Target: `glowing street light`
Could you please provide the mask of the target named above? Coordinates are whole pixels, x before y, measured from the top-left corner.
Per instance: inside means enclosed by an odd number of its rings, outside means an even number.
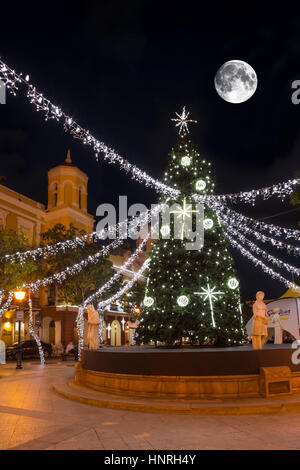
[[[16,299],[16,300],[21,301],[25,298],[26,292],[21,290],[17,291],[16,292],[15,290],[14,295]]]

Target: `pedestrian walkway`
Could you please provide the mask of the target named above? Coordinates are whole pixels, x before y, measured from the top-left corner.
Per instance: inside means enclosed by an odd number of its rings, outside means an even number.
[[[53,392],[52,387],[58,384],[72,379],[74,371],[72,363],[52,363],[43,368],[37,363],[25,363],[23,371],[16,371],[14,362],[0,367],[0,450],[9,449],[77,449],[136,450],[140,449],[153,450],[200,449],[299,449],[300,415],[296,413],[257,415],[232,415],[218,416],[165,414],[130,411],[102,408],[71,401]]]

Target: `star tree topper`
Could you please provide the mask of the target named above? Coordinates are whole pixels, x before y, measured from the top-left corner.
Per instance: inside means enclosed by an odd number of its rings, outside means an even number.
[[[188,124],[189,122],[196,123],[198,122],[195,120],[188,119],[189,113],[190,112],[186,112],[185,107],[184,105],[181,116],[179,113],[175,112],[177,118],[173,118],[170,120],[177,122],[175,126],[178,127],[179,127],[179,134],[186,132],[189,133]]]

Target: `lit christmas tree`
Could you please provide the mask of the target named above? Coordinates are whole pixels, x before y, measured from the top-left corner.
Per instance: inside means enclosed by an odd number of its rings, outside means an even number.
[[[143,303],[143,312],[139,316],[140,323],[137,332],[137,343],[162,342],[168,345],[181,344],[183,340],[195,344],[213,344],[217,346],[232,346],[242,344],[246,338],[241,312],[239,284],[233,260],[228,248],[227,242],[215,211],[205,204],[204,211],[204,245],[202,249],[190,250],[186,248],[187,239],[184,224],[192,217],[194,231],[196,206],[191,196],[196,193],[201,195],[214,193],[214,179],[211,173],[211,164],[202,158],[189,138],[187,122],[196,122],[189,120],[184,108],[182,114],[176,120],[179,127],[179,140],[169,156],[169,160],[164,182],[181,191],[178,199],[172,199],[162,196],[159,203],[165,202],[170,206],[176,202],[182,209],[174,211],[168,226],[160,224],[160,232],[159,239],[154,241],[149,255],[150,261]],[[174,222],[176,217],[181,219],[181,237],[174,237]],[[165,239],[169,233],[171,238]]]

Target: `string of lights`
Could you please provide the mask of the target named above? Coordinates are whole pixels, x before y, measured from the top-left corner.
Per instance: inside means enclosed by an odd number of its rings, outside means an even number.
[[[292,288],[300,292],[300,286],[295,285],[294,283],[288,280],[268,266],[259,259],[255,257],[246,249],[235,240],[230,235],[227,231],[224,232],[230,243],[236,249],[256,266],[259,266],[262,270],[273,278],[278,280],[288,287],[288,288]]]
[[[54,282],[62,283],[68,276],[72,276],[77,274],[83,270],[88,264],[94,264],[98,262],[100,258],[104,257],[108,255],[110,251],[116,248],[122,244],[125,240],[117,239],[105,247],[104,247],[93,255],[90,255],[79,262],[67,267],[63,270],[48,277],[43,278],[31,283],[26,286],[34,291],[38,290],[41,286],[45,286]]]
[[[104,315],[103,311],[99,311],[99,328],[98,332],[99,336],[99,343],[100,345],[103,341],[103,337],[104,326]]]
[[[80,306],[78,310],[77,321],[78,341],[78,359],[81,360],[81,351],[84,345],[84,307]]]
[[[228,226],[226,229],[227,233],[230,233],[238,238],[241,242],[249,247],[251,251],[261,256],[269,262],[294,274],[298,276],[300,275],[300,269],[297,268],[269,254],[243,235],[240,231]]]
[[[243,232],[255,237],[259,241],[263,243],[269,243],[274,247],[279,250],[284,250],[288,252],[288,254],[293,254],[299,256],[300,254],[300,247],[293,245],[288,244],[281,241],[268,236],[257,231],[243,224],[242,228]],[[225,226],[230,227],[236,227],[231,222],[229,218],[223,219],[219,212],[219,219]]]
[[[123,275],[124,270],[130,266],[136,260],[143,250],[150,236],[150,232],[142,241],[139,246],[134,252],[127,260],[126,262],[121,265],[117,273],[116,273],[102,286],[95,292],[88,297],[84,302],[83,307],[85,308],[88,304],[92,302],[99,297],[115,283],[117,279]]]
[[[70,133],[73,137],[81,140],[83,144],[91,146],[94,151],[97,161],[101,152],[104,156],[104,160],[107,160],[111,164],[118,164],[120,169],[131,175],[131,178],[146,185],[154,188],[159,192],[174,197],[180,196],[180,191],[169,186],[152,177],[122,157],[113,149],[109,147],[103,142],[91,135],[90,131],[83,128],[60,108],[54,104],[40,93],[36,89],[30,82],[28,74],[24,79],[22,74],[17,74],[2,61],[0,59],[0,78],[12,94],[16,95],[19,84],[24,84],[27,88],[27,96],[31,104],[35,105],[36,111],[43,111],[45,120],[54,119],[57,121],[64,121],[63,126],[65,131]],[[194,195],[195,200],[202,202],[212,200],[227,201],[235,203],[239,201],[254,204],[257,197],[260,196],[267,200],[269,197],[276,196],[282,199],[292,192],[294,186],[300,183],[300,178],[298,178],[264,188],[231,194],[221,195]],[[185,119],[180,119],[180,127],[184,126],[188,122],[186,114]]]
[[[64,252],[68,249],[74,249],[78,247],[84,247],[87,242],[95,242],[98,240],[103,240],[107,238],[116,238],[119,233],[123,233],[129,223],[129,219],[126,219],[114,225],[110,225],[106,228],[101,230],[97,230],[87,234],[60,242],[33,249],[6,255],[2,258],[6,261],[13,263],[24,263],[26,260],[31,258],[36,260],[42,257],[45,259],[56,254],[61,251]],[[163,206],[161,203],[152,209],[138,215],[134,216],[130,222],[131,229],[135,229],[139,226],[148,224],[152,217],[154,217],[162,210]]]
[[[256,220],[252,218],[245,216],[222,204],[214,203],[212,206],[222,218],[226,226],[227,225],[232,225],[233,222],[240,228],[246,229],[250,225],[256,229],[264,231],[268,231],[269,233],[279,237],[283,237],[287,239],[292,238],[299,242],[300,238],[300,230],[292,229],[287,228],[271,224],[268,224],[260,220]]]
[[[0,308],[0,320],[2,316],[4,311],[7,310],[7,309],[11,303],[13,298],[13,291],[9,291],[8,296],[8,297],[4,303]],[[3,297],[3,291],[1,294],[1,301]]]
[[[122,296],[125,292],[130,290],[135,283],[140,279],[148,267],[149,263],[149,262],[148,258],[143,264],[141,268],[137,271],[131,279],[125,283],[124,284],[120,290],[108,299],[98,303],[98,310],[104,310],[106,306],[113,302]]]
[[[300,178],[295,178],[284,182],[275,184],[268,187],[257,189],[253,189],[248,191],[244,191],[236,193],[220,195],[214,195],[209,197],[209,199],[214,201],[234,203],[241,202],[254,205],[257,198],[260,197],[266,200],[272,197],[276,196],[283,201],[286,197],[292,193],[295,186],[300,184]],[[195,200],[199,199],[199,202],[202,202],[199,197],[199,195],[194,195]]]
[[[29,332],[31,335],[35,340],[38,347],[41,364],[42,365],[46,364],[45,363],[44,353],[40,339],[35,330],[34,325],[33,319],[32,302],[30,294],[30,289],[29,292],[28,300],[29,312],[29,322],[28,326]]]

